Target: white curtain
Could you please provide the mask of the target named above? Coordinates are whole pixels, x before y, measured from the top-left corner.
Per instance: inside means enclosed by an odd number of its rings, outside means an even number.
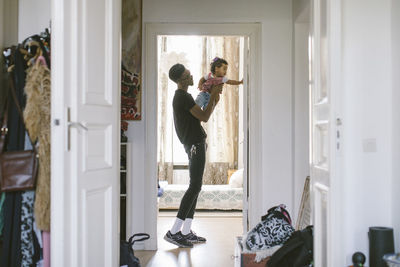
[[[187,157],[176,136],[173,123],[172,99],[177,85],[168,80],[168,71],[171,66],[179,61],[190,69],[194,77],[194,86],[188,90],[195,99],[198,93],[197,84],[199,78],[210,71],[211,60],[216,56],[226,59],[228,63],[227,78],[237,80],[243,79],[239,75],[239,52],[240,44],[239,37],[194,37],[191,43],[195,52],[189,52],[187,45],[181,48],[178,45],[185,40],[169,36],[171,37],[159,37],[159,61],[158,106],[158,155],[159,179],[173,183],[173,165],[181,162],[183,157],[187,161]],[[207,140],[208,147],[206,158],[206,166],[203,180],[204,184],[226,184],[228,169],[236,169],[238,165],[238,121],[239,115],[238,104],[238,86],[225,85],[218,105],[208,122],[202,124],[208,135]]]
[[[227,173],[228,169],[236,169],[238,164],[238,132],[239,104],[238,100],[239,92],[239,86],[225,85],[219,102],[214,112],[207,123],[202,123],[208,135],[207,140],[208,146],[206,160],[206,167],[203,179],[205,184],[225,184],[227,180]],[[203,69],[204,73],[210,72],[210,63],[215,56],[224,58],[228,62],[227,79],[240,80],[239,75],[239,37],[206,37],[204,43],[204,55]]]
[[[173,172],[174,152],[176,152],[176,137],[173,121],[173,116],[172,101],[177,86],[169,80],[168,75],[169,68],[173,65],[178,62],[187,66],[188,62],[185,53],[178,53],[174,51],[167,51],[167,37],[164,36],[159,39],[160,46],[158,48],[159,62],[158,75],[158,146],[158,166],[159,180],[166,180],[170,185],[173,181]]]

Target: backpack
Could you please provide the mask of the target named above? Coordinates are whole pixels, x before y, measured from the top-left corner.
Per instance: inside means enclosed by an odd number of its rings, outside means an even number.
[[[265,250],[278,245],[283,245],[290,237],[294,230],[291,224],[291,219],[289,214],[285,208],[285,205],[281,204],[281,205],[273,207],[269,209],[267,214],[261,217],[262,221],[255,226],[252,230],[250,230],[244,238],[243,245],[245,246],[246,250],[253,251]]]
[[[137,233],[139,234],[135,234],[129,238],[128,242],[123,240],[120,241],[120,266],[135,267],[141,267],[139,259],[135,256],[132,247],[135,242],[140,241],[146,240],[150,238],[149,234],[143,233]],[[136,239],[134,238],[137,237],[141,237],[143,238]]]
[[[280,249],[275,252],[267,263],[267,267],[306,267],[313,266],[313,226],[308,226],[304,229],[299,231],[295,231],[290,238]]]

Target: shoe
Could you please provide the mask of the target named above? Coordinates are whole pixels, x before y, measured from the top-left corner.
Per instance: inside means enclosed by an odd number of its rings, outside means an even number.
[[[190,232],[190,233],[186,235],[183,235],[184,238],[188,241],[193,244],[202,243],[206,242],[206,238],[198,236],[197,236],[195,232],[191,231]]]
[[[172,234],[169,230],[164,237],[165,240],[182,248],[192,248],[193,246],[193,244],[188,241],[182,234],[180,231],[175,234]]]

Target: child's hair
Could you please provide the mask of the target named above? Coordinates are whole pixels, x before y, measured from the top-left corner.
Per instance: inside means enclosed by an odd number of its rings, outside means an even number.
[[[215,68],[217,67],[221,67],[223,63],[224,64],[228,65],[227,61],[225,59],[217,57],[215,57],[212,62],[211,65],[211,71],[214,75],[215,73]]]

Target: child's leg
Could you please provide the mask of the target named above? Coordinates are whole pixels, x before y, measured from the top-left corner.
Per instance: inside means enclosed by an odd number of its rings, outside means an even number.
[[[209,102],[210,98],[210,94],[207,92],[203,92],[203,91],[199,93],[195,100],[196,104],[202,108],[204,110],[207,106]]]

